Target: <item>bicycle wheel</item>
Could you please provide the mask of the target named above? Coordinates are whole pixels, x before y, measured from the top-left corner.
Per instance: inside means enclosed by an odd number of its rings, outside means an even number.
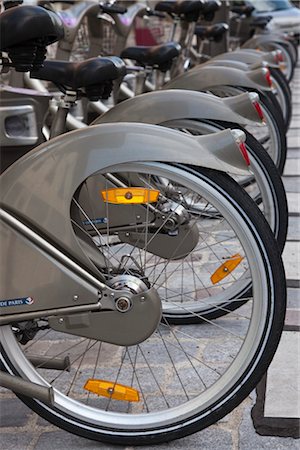
[[[276,111],[273,106],[272,102],[263,94],[259,92],[261,109],[263,110],[265,124],[252,125],[248,125],[245,127],[263,146],[274,162],[281,175],[282,175],[286,159],[287,147],[286,137],[282,130],[285,130],[285,125],[283,121],[281,111]],[[246,89],[240,87],[224,86],[215,87],[209,91],[218,96],[223,97],[234,96],[246,91]]]
[[[30,398],[21,399],[37,413],[59,427],[87,438],[125,445],[145,445],[167,441],[185,436],[210,425],[228,413],[242,401],[255,386],[271,361],[279,340],[284,318],[285,302],[285,282],[283,268],[274,239],[263,217],[246,193],[226,175],[207,169],[197,171],[158,163],[133,163],[112,168],[83,185],[75,195],[70,208],[70,218],[77,236],[87,235],[99,254],[108,256],[109,270],[103,272],[113,285],[115,277],[134,276],[142,286],[155,286],[164,304],[170,307],[163,312],[164,319],[152,336],[137,346],[125,347],[113,345],[47,329],[47,317],[43,320],[44,330],[37,321],[29,342],[25,346],[17,342],[22,339],[22,324],[1,327],[2,363],[7,371],[54,389],[54,402],[49,406]],[[173,326],[167,321],[172,311],[193,314],[195,295],[200,303],[210,298],[233,296],[242,286],[247,290],[249,285],[253,286],[252,299],[239,311],[217,321],[208,320],[203,325]],[[98,189],[118,185],[121,181],[128,186],[160,187],[159,199],[155,203],[141,205],[103,204]],[[156,237],[176,238],[174,222],[180,223],[187,237],[186,244],[194,248],[184,255],[176,244],[167,258],[160,254],[169,249],[160,242],[154,243]],[[32,365],[34,355],[62,358],[68,356],[70,363],[68,370],[43,369],[43,363]],[[105,395],[99,396],[83,388],[88,379],[108,380],[110,388]],[[103,207],[106,212],[106,224],[100,223],[93,214],[87,220],[89,207],[86,201],[80,206],[88,191],[92,196],[93,209]],[[117,400],[113,394],[121,384],[134,389],[135,400]],[[236,269],[228,268],[227,276],[212,284],[211,275],[219,276],[218,268],[227,262],[234,262]],[[144,246],[136,236],[129,245],[127,235],[134,231],[144,236]],[[160,209],[166,218],[158,224],[153,219]],[[198,231],[197,243],[191,243],[196,226]],[[203,207],[201,213],[192,207],[201,203]],[[130,278],[121,287],[130,289]],[[114,209],[122,208],[116,219]],[[243,261],[235,265],[240,256]],[[186,217],[182,222],[177,216]],[[132,220],[128,229],[128,217]],[[92,187],[97,186],[97,195]]]
[[[238,125],[226,122],[206,120],[201,121],[189,120],[171,120],[160,125],[174,128],[193,135],[201,135],[216,132],[228,128],[235,129],[240,128],[246,135],[246,143],[247,150],[250,156],[252,176],[243,177],[230,174],[246,191],[259,206],[276,238],[279,249],[282,253],[286,241],[288,222],[288,212],[287,201],[284,187],[280,176],[273,162],[258,141],[242,127]]]

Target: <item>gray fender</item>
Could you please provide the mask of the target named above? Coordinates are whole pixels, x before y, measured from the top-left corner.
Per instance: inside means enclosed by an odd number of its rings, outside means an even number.
[[[63,250],[63,254],[99,280],[99,272],[86,255],[75,236],[70,219],[70,205],[75,192],[85,179],[103,170],[113,170],[113,166],[125,163],[159,161],[169,163],[178,162],[241,174],[247,173],[247,166],[234,138],[234,132],[225,130],[215,134],[198,137],[188,136],[180,132],[151,125],[127,123],[98,125],[74,131],[58,137],[38,147],[21,158],[1,175],[1,188],[2,208],[15,216],[21,224],[31,223],[41,239],[55,243],[55,248]],[[97,301],[97,292],[75,272],[69,270],[42,247],[22,232],[16,230],[13,225],[4,220],[1,226],[1,279],[6,281],[0,285],[0,299],[15,299],[29,296],[39,298],[41,302],[41,307],[49,306],[49,291],[53,299],[63,299],[64,305],[70,307],[73,303],[73,295],[79,295],[79,302]]]
[[[123,102],[117,105],[101,116],[94,121],[93,125],[97,124],[115,122],[138,122],[152,124],[159,124],[166,121],[184,119],[199,119],[222,120],[226,119],[231,122],[245,125],[260,122],[256,111],[252,104],[250,93],[244,93],[237,96],[224,99],[208,94],[186,90],[166,90],[143,94]]]
[[[243,44],[241,48],[252,48],[256,49],[258,47],[263,44],[273,43],[286,44],[285,40],[279,36],[274,34],[263,34],[259,35],[255,35],[250,39]]]
[[[266,64],[270,67],[279,67],[279,65],[274,62],[274,58],[271,52],[252,51],[248,51],[248,49],[239,49],[239,50],[231,52],[224,53],[216,56],[208,62],[214,63],[212,62],[217,61],[231,61],[237,63],[245,64],[247,67],[251,66],[251,68],[258,68]],[[235,65],[234,67],[239,67]]]
[[[251,89],[255,89],[268,91],[271,90],[267,82],[265,75],[267,69],[263,68],[245,72],[245,71],[236,68],[221,66],[216,67],[208,64],[197,66],[191,70],[180,75],[171,80],[163,86],[163,89],[186,89],[198,91],[203,90],[201,91],[218,86],[222,86],[226,85],[233,86],[239,86]]]

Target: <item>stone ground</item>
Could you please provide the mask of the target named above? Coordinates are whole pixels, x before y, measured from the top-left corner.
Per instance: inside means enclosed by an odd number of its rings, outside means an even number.
[[[10,392],[2,390],[0,393],[1,431],[0,450],[52,450],[57,449],[68,450],[84,449],[88,450],[101,449],[120,449],[133,450],[133,447],[110,446],[105,444],[98,443],[75,436],[63,431],[49,424],[32,412]],[[244,402],[231,413],[216,424],[191,436],[170,443],[151,447],[151,449],[193,449],[209,450],[213,449],[224,450],[295,450],[300,448],[300,441],[289,437],[261,436],[255,432],[250,413],[255,401],[254,391]],[[300,141],[300,68],[298,65],[293,84],[293,118],[288,135],[288,158],[283,178],[287,193],[289,204],[290,217],[288,239],[284,254],[284,259],[288,283],[288,308],[294,309],[300,309],[300,265],[299,260],[300,246]]]

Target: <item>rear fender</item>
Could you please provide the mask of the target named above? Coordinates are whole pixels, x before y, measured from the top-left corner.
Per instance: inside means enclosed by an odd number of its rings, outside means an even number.
[[[256,111],[253,107],[249,93],[244,93],[234,97],[222,99],[214,95],[186,90],[164,90],[140,95],[131,99],[129,99],[117,105],[95,120],[92,125],[104,123],[119,122],[138,122],[152,124],[159,124],[166,121],[184,119],[199,119],[224,120],[224,117],[233,123],[248,124],[260,122]]]
[[[236,63],[239,62],[246,65],[246,67],[257,68],[264,66],[266,63],[270,67],[279,67],[279,65],[275,63],[274,57],[271,52],[264,52],[253,50],[247,51],[251,49],[241,49],[236,51],[224,53],[215,57],[208,62],[221,61],[231,61]],[[239,68],[235,65],[234,67]]]
[[[217,86],[222,86],[226,85],[231,86],[238,86],[250,89],[269,91],[271,90],[265,76],[265,68],[248,71],[244,71],[236,68],[220,66],[216,67],[208,64],[204,65],[198,66],[191,70],[174,78],[163,86],[163,89],[186,89],[198,91],[204,91]]]
[[[82,183],[89,177],[102,171],[113,171],[113,167],[122,163],[159,161],[169,163],[178,162],[241,174],[247,173],[247,166],[234,138],[234,133],[227,129],[215,134],[198,137],[188,136],[176,131],[151,125],[126,123],[98,125],[68,133],[41,145],[20,159],[1,175],[2,208],[15,217],[14,222],[5,220],[1,228],[1,275],[0,299],[11,299],[24,300],[24,304],[18,305],[17,312],[22,312],[47,309],[62,306],[74,306],[74,295],[79,304],[98,301],[97,288],[94,279],[101,279],[101,274],[86,254],[75,235],[70,218],[70,207],[74,194]],[[16,312],[15,306],[6,305],[5,314]],[[30,234],[23,229],[27,222],[31,224]],[[30,298],[39,300],[27,303]],[[95,192],[95,199],[101,193]]]

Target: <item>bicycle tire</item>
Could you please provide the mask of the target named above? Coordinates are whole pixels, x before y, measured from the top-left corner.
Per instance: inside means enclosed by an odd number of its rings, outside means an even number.
[[[163,394],[151,396],[151,388],[156,385],[150,376],[146,376],[149,396],[146,401],[156,400],[151,404],[156,412],[136,412],[133,416],[126,413],[128,405],[120,411],[99,410],[98,397],[90,404],[84,403],[76,377],[94,375],[88,371],[91,357],[96,364],[98,351],[85,348],[81,356],[89,358],[64,374],[61,380],[57,381],[61,374],[53,378],[53,371],[35,367],[28,361],[25,347],[18,344],[10,326],[1,327],[0,332],[2,351],[2,363],[7,371],[31,380],[38,378],[40,384],[47,385],[51,379],[55,390],[54,405],[46,405],[34,399],[22,397],[23,401],[38,414],[63,429],[87,438],[123,445],[147,445],[177,439],[205,428],[226,415],[234,408],[251,392],[265,372],[276,350],[284,321],[286,291],[283,266],[272,234],[265,220],[246,193],[241,190],[236,183],[224,174],[209,169],[195,170],[161,164],[141,164],[136,168],[144,173],[151,171],[157,175],[173,177],[211,202],[230,223],[239,238],[245,253],[245,263],[249,264],[253,285],[253,301],[247,303],[248,311],[235,316],[236,320],[218,324],[212,321],[213,333],[209,334],[202,328],[172,329],[181,345],[190,345],[183,351],[178,344],[171,350],[185,356],[193,352],[200,357],[194,359],[191,367],[191,355],[187,359],[190,374],[178,372],[183,361],[174,359],[174,371],[161,372],[156,382],[162,383],[164,394],[172,404],[162,409],[156,401],[164,401]],[[165,366],[166,349],[161,356],[158,350],[158,343],[163,350],[162,332],[158,330],[154,338],[154,347],[148,347],[145,352],[148,359],[154,358],[155,364],[149,365],[147,374],[159,369],[156,358]],[[118,359],[124,363],[123,354],[114,352],[110,346],[106,351],[107,365],[102,366],[102,377],[106,367],[110,370]],[[182,399],[174,383],[180,374],[190,397]],[[243,326],[236,336],[226,333],[226,340],[223,335],[226,328],[230,329],[239,318]],[[53,346],[51,354],[63,353],[58,334],[55,331],[55,341],[49,341]],[[203,346],[202,350],[201,375],[194,369],[201,359],[194,340]],[[138,357],[132,372],[141,376],[141,361]],[[66,394],[70,381],[74,390]],[[222,361],[222,369],[217,370],[219,357]],[[34,342],[30,342],[29,351],[33,352]],[[198,384],[193,383],[193,377],[197,378]],[[37,342],[42,345],[41,335]],[[136,381],[134,377],[132,382],[136,387]],[[199,389],[195,395],[193,388]]]

